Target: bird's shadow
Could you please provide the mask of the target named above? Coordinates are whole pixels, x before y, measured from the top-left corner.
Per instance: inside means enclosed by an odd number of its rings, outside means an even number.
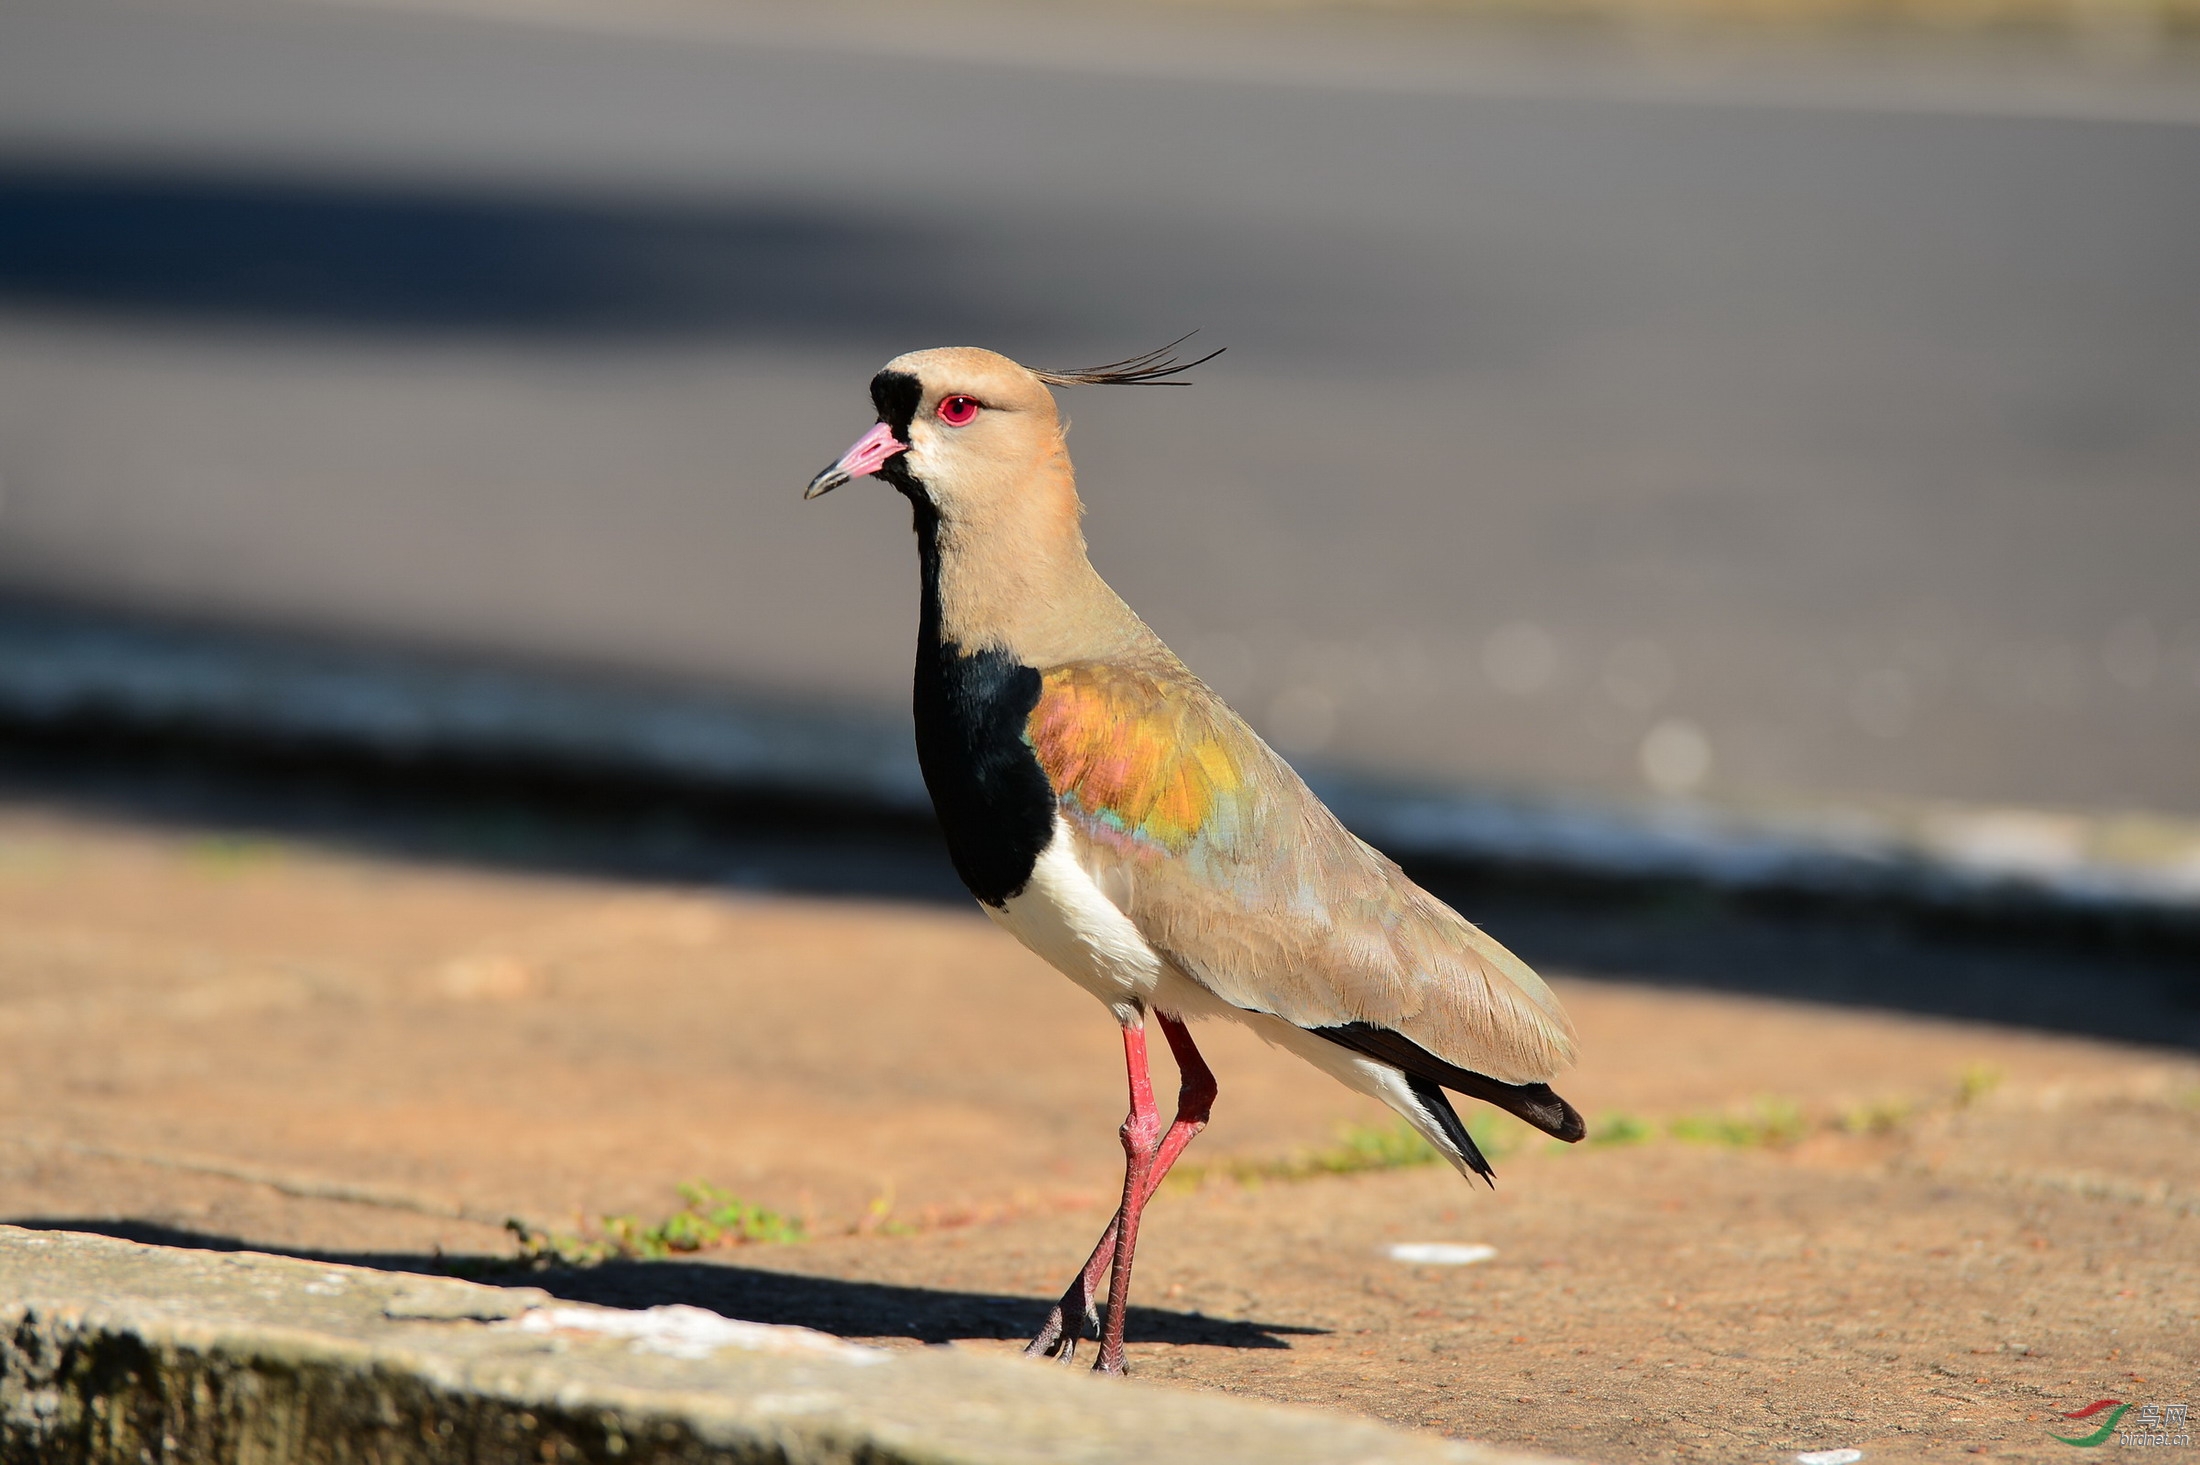
[[[624,1308],[687,1304],[748,1321],[806,1327],[846,1338],[906,1338],[929,1345],[965,1340],[1020,1340],[1036,1334],[1052,1303],[1030,1298],[814,1276],[724,1262],[690,1260],[616,1261],[590,1267],[530,1269],[501,1258],[409,1253],[356,1253],[268,1245],[144,1221],[29,1216],[0,1221],[23,1229],[88,1233],[164,1247],[230,1252],[252,1251],[399,1273],[456,1275],[493,1285],[538,1287],[564,1300]],[[1324,1328],[1212,1318],[1196,1312],[1133,1305],[1126,1323],[1129,1341],[1244,1349],[1283,1349],[1289,1336],[1325,1334]]]

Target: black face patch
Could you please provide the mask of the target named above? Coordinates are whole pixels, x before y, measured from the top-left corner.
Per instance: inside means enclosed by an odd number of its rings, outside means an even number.
[[[870,384],[870,392],[881,422],[887,426],[902,443],[910,443],[914,416],[922,401],[923,389],[918,379],[912,375],[888,370],[877,373]],[[876,474],[907,497],[918,510],[920,538],[927,532],[923,523],[923,514],[933,506],[927,489],[910,471],[907,452],[891,457]]]
[[[885,370],[876,374],[870,384],[870,393],[880,421],[886,423],[900,441],[908,444],[914,417],[922,401],[922,385],[916,377],[907,373]]]
[[[921,769],[958,875],[978,900],[997,909],[1026,887],[1039,855],[1053,838],[1056,798],[1051,784],[1023,733],[1043,690],[1039,672],[998,649],[969,650],[942,639],[939,575],[938,515],[919,485],[907,490],[915,512],[924,585],[913,694],[915,734]]]

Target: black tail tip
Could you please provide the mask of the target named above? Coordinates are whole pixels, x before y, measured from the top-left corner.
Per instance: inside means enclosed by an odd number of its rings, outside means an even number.
[[[1586,1126],[1582,1116],[1570,1103],[1543,1084],[1519,1085],[1514,1091],[1514,1102],[1508,1106],[1516,1115],[1549,1135],[1568,1143],[1577,1143],[1586,1137]]]
[[[1494,1170],[1474,1140],[1441,1088],[1429,1080],[1411,1074],[1404,1076],[1407,1088],[1455,1147],[1470,1170],[1494,1190]]]
[[[1547,1132],[1567,1143],[1578,1143],[1586,1137],[1586,1126],[1581,1114],[1563,1099],[1558,1099],[1559,1113],[1556,1124]]]

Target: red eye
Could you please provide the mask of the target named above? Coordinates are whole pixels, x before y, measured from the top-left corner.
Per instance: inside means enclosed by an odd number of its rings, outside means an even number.
[[[965,426],[975,420],[981,405],[976,398],[965,395],[950,395],[940,401],[937,408],[937,415],[942,422],[953,427]]]

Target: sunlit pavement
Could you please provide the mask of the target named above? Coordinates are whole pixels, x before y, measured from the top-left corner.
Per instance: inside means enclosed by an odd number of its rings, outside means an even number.
[[[588,1268],[489,1274],[623,1307],[677,1303],[880,1341],[1010,1352],[1103,1224],[1120,1163],[1114,1028],[1100,1009],[967,908],[767,896],[577,873],[556,876],[269,837],[240,824],[102,819],[15,804],[0,813],[0,1220],[103,1231],[167,1245],[292,1251],[409,1272],[514,1260],[513,1216],[554,1251],[658,1230],[695,1180],[751,1204],[753,1244]],[[1202,1036],[1223,1088],[1214,1123],[1149,1216],[1130,1331],[1132,1372],[1156,1382],[1311,1404],[1593,1460],[1731,1460],[1854,1447],[1881,1461],[2048,1458],[2061,1414],[2094,1400],[2185,1401],[2200,1213],[2200,1067],[2167,1049],[1849,1007],[1712,994],[1554,965],[1553,980],[1582,1026],[1585,1062],[1558,1086],[1592,1118],[1592,1142],[1568,1149],[1506,1127],[1488,1134],[1500,1181],[1488,1192],[1435,1165],[1323,1175],[1384,1136],[1387,1117],[1238,1032]],[[1886,932],[1854,931],[1827,954],[1880,963],[1910,959]],[[1463,1266],[1431,1266],[1391,1253],[1415,1242],[1493,1249]],[[2062,952],[2066,980],[2102,981],[2110,957]],[[1969,960],[2026,981],[2025,954],[1985,947]]]

